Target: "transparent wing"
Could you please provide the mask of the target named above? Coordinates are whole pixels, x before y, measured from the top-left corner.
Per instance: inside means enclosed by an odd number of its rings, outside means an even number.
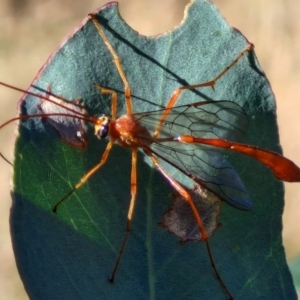
[[[242,137],[246,130],[248,125],[248,120],[247,115],[243,109],[236,103],[229,101],[209,101],[205,102],[200,102],[188,105],[174,107],[170,110],[166,119],[162,125],[162,129],[158,137],[160,138],[169,137],[174,137],[182,135],[191,135],[195,137],[229,139],[232,141],[237,141]],[[163,114],[164,110],[159,110],[150,112],[134,114],[134,118],[142,125],[146,127],[152,136],[156,129]]]
[[[158,142],[153,141],[149,142],[145,141],[145,143],[158,158],[163,160],[174,166],[183,173],[190,177],[197,183],[204,185],[210,190],[233,207],[243,210],[250,210],[252,207],[252,202],[246,189],[239,175],[225,158],[222,154],[223,152],[211,146],[199,144],[184,144],[176,141]],[[247,116],[243,109],[235,103],[228,101],[219,101],[217,102],[203,102],[190,105],[180,106],[172,108],[161,128],[159,139],[165,138],[176,137],[182,135],[191,135],[195,137],[229,139],[232,141],[238,141],[246,130],[247,124]],[[147,128],[152,135],[155,131],[163,113],[163,110],[142,114],[135,114],[134,117],[139,123]],[[140,137],[141,141],[148,138]]]
[[[210,149],[211,147],[193,144],[184,144],[177,142],[169,143],[152,143],[150,146],[151,150],[156,156],[174,166],[183,173],[190,177],[197,183],[203,185],[223,200],[232,206],[241,210],[252,210],[252,202],[245,186],[239,175],[220,152]]]

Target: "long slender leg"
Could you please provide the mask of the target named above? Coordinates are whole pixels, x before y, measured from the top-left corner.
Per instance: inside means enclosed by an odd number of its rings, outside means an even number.
[[[214,270],[219,282],[230,299],[234,299],[233,298],[222,279],[216,267],[210,247],[208,240],[208,238],[203,222],[199,213],[189,193],[175,180],[162,168],[158,161],[156,157],[153,156],[150,152],[145,149],[144,148],[145,153],[149,156],[156,167],[168,181],[177,192],[187,201],[191,208],[197,223],[203,240],[204,240],[208,253],[211,265]]]
[[[72,194],[77,190],[94,174],[104,165],[109,155],[109,153],[112,147],[115,140],[113,139],[111,139],[107,145],[105,150],[103,154],[102,155],[100,162],[91,169],[90,169],[88,173],[86,173],[74,187],[71,191],[67,194],[57,203],[55,205],[52,209],[53,212],[56,212],[59,205],[61,205],[63,202],[65,200]]]
[[[93,22],[103,40],[111,54],[113,58],[113,60],[115,64],[119,74],[123,82],[124,86],[125,98],[127,110],[127,114],[132,114],[132,109],[131,92],[129,84],[126,76],[123,70],[119,57],[113,48],[105,34],[102,28],[97,20],[95,15],[91,14],[89,14],[89,16]]]
[[[117,270],[119,263],[125,247],[129,234],[131,227],[132,218],[136,201],[137,189],[137,170],[136,166],[137,162],[137,148],[132,148],[132,159],[131,180],[131,197],[130,204],[127,217],[126,232],[124,239],[122,243],[121,248],[118,255],[117,260],[114,267],[110,280],[112,283],[114,280],[115,274]]]
[[[95,85],[95,86],[101,93],[106,94],[111,94],[112,96],[111,111],[112,121],[114,121],[116,120],[117,98],[117,93],[114,91],[113,90],[102,87],[96,84]]]
[[[173,93],[163,113],[160,121],[154,133],[154,137],[158,136],[161,130],[162,126],[170,111],[170,110],[178,99],[182,91],[187,89],[189,90],[197,88],[211,86],[214,90],[214,86],[217,81],[218,80],[227,72],[242,58],[245,53],[253,49],[253,44],[249,43],[231,63],[230,65],[229,65],[213,79],[209,81],[202,83],[193,85],[183,86],[176,89]]]

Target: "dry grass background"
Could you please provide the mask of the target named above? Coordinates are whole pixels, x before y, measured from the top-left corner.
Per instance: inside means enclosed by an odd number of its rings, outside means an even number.
[[[300,141],[299,137],[300,121],[300,56],[300,42],[299,38],[300,26],[300,7],[297,0],[214,0],[216,4],[232,26],[238,28],[249,40],[255,44],[258,58],[271,83],[277,99],[279,127],[284,154],[300,165]],[[28,87],[38,70],[61,41],[87,14],[108,1],[52,0],[1,0],[0,5],[0,80],[25,88]],[[154,35],[170,29],[181,21],[184,7],[188,0],[143,0],[120,0],[120,11],[125,20],[135,29],[145,35]],[[9,232],[9,213],[11,202],[9,192],[9,184],[11,171],[8,165],[0,161],[0,188],[1,192],[0,211],[0,300],[15,299],[28,299],[15,267]],[[300,255],[299,230],[300,232],[299,218],[300,184],[286,184],[286,204],[284,218],[284,241],[289,259]],[[16,115],[16,104],[21,95],[17,93],[1,87],[0,92],[0,123]],[[12,150],[14,127],[1,132],[0,141],[1,150],[8,154]]]

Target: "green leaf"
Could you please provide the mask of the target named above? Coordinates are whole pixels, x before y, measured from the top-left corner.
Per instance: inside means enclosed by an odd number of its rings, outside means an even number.
[[[289,261],[288,265],[289,265],[291,272],[293,276],[294,282],[294,284],[296,288],[298,296],[299,298],[300,292],[300,258],[298,255],[297,257]]]
[[[138,163],[138,195],[131,232],[113,285],[108,282],[125,233],[126,218],[130,199],[130,177],[131,159],[130,150],[115,145],[105,166],[80,189],[60,206],[56,215],[50,209],[78,182],[81,177],[99,161],[107,142],[96,139],[91,128],[89,132],[89,143],[85,152],[69,146],[60,139],[52,126],[36,118],[21,122],[15,150],[13,204],[11,215],[12,237],[18,268],[30,299],[200,299],[227,299],[212,269],[204,243],[189,242],[180,247],[178,238],[157,225],[170,205],[171,188],[140,151]],[[164,107],[174,90],[179,86],[204,82],[213,78],[234,60],[248,43],[241,33],[230,27],[210,2],[195,0],[190,7],[184,23],[173,31],[156,37],[141,37],[121,19],[115,1],[97,11],[109,40],[118,54],[132,90],[134,112],[146,112]],[[266,167],[247,157],[225,152],[226,157],[240,174],[254,202],[254,209],[249,212],[239,211],[226,204],[222,204],[220,222],[224,225],[209,239],[217,267],[224,281],[235,299],[296,299],[296,294],[287,265],[281,238],[283,201],[283,186]],[[70,100],[82,98],[90,115],[110,113],[110,95],[100,95],[94,83],[118,91],[118,115],[125,113],[123,85],[109,52],[91,21],[86,21],[47,62],[33,83],[36,92],[46,91],[50,84],[52,93]],[[260,68],[253,53],[249,53],[218,81],[214,90],[207,88],[184,92],[179,100],[178,106],[208,99],[234,101],[244,108],[249,117],[249,129],[242,142],[280,152],[276,120],[274,96],[268,82]],[[31,96],[25,96],[21,112],[29,114],[35,113],[38,100]],[[189,184],[179,172],[172,174],[181,182]]]

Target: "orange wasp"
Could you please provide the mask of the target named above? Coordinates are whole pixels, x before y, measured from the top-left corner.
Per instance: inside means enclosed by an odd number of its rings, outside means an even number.
[[[175,105],[183,90],[190,90],[202,87],[210,87],[214,89],[216,82],[236,64],[245,54],[253,49],[253,45],[249,43],[236,59],[212,80],[199,84],[183,86],[176,89],[172,95],[165,109],[142,113],[133,113],[131,90],[130,86],[121,64],[120,58],[110,43],[95,15],[91,14],[89,16],[112,56],[116,67],[124,85],[125,102],[127,113],[117,118],[117,93],[113,90],[97,85],[95,86],[101,93],[110,95],[112,100],[111,109],[111,115],[89,116],[80,103],[67,105],[63,98],[52,95],[50,89],[45,97],[4,84],[0,84],[41,98],[38,107],[40,113],[15,118],[3,124],[0,129],[13,121],[40,117],[47,120],[57,131],[63,140],[73,146],[85,148],[86,140],[85,134],[86,130],[84,122],[93,123],[96,136],[100,139],[110,138],[99,162],[83,176],[73,188],[52,208],[53,212],[57,212],[59,207],[65,200],[85,183],[106,163],[114,143],[130,149],[132,158],[131,167],[131,182],[130,186],[131,198],[127,216],[126,233],[109,281],[113,281],[131,229],[131,225],[137,197],[137,162],[138,150],[142,149],[157,169],[167,180],[177,193],[189,204],[202,239],[205,243],[210,262],[218,279],[229,299],[234,298],[223,281],[214,261],[203,219],[196,206],[191,192],[165,170],[162,163],[167,163],[194,181],[195,185],[204,190],[208,190],[232,206],[242,210],[248,210],[252,209],[252,203],[244,185],[237,174],[231,166],[227,164],[221,153],[211,150],[215,148],[229,149],[253,157],[271,169],[277,179],[291,182],[300,181],[300,169],[293,162],[274,152],[261,149],[254,146],[232,142],[226,139],[229,133],[236,137],[240,136],[244,132],[246,124],[236,122],[245,116],[244,110],[237,104],[229,101],[206,101],[179,106]],[[77,138],[70,137],[70,129],[63,129],[63,122],[67,123],[67,127],[73,127],[72,132]],[[55,113],[51,112],[53,105],[57,108]]]

